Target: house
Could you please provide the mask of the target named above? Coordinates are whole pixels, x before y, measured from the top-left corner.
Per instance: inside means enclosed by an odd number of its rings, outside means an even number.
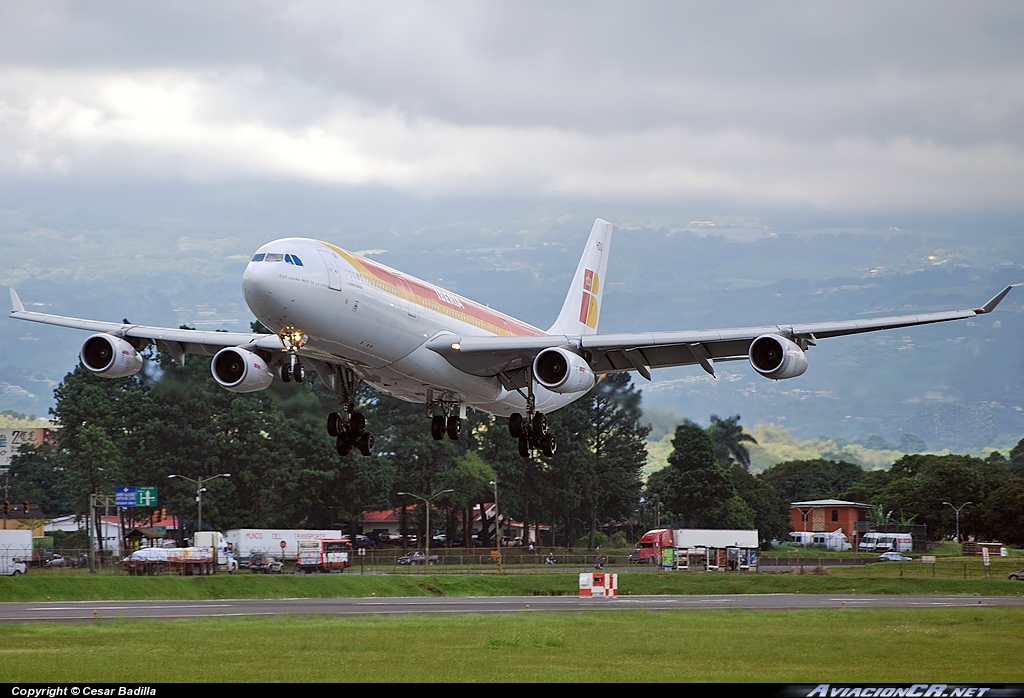
[[[868,504],[832,499],[824,499],[791,503],[791,532],[833,532],[840,529],[854,549],[857,549],[857,537],[866,529],[869,513],[874,507]]]

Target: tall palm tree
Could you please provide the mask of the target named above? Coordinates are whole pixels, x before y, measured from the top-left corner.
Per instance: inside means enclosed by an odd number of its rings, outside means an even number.
[[[750,435],[744,432],[743,428],[739,425],[740,415],[736,414],[726,419],[722,419],[715,415],[710,416],[711,423],[707,431],[713,443],[716,460],[724,466],[736,462],[749,472],[750,466],[750,455],[748,450],[743,444],[744,442],[757,444],[756,440]]]

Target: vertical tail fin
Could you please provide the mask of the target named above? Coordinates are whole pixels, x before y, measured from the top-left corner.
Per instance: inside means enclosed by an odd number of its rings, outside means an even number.
[[[605,276],[611,240],[612,225],[603,219],[597,219],[595,222],[558,318],[548,331],[549,334],[568,335],[587,335],[596,333],[605,282]]]

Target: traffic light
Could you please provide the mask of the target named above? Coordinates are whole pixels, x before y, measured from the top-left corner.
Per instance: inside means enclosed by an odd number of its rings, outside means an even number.
[[[28,500],[23,501],[23,513],[27,515],[28,513],[29,515],[30,508],[30,504]]]

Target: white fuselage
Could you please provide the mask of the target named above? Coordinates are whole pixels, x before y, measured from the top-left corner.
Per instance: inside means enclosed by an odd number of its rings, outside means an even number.
[[[545,335],[539,329],[433,285],[328,244],[304,238],[288,238],[271,242],[259,248],[242,275],[245,300],[256,317],[274,333],[292,327],[307,335],[306,349],[317,354],[327,354],[356,371],[362,379],[384,392],[412,402],[425,403],[432,398],[471,406],[502,416],[526,410],[526,399],[516,391],[507,391],[496,378],[476,376],[458,370],[437,353],[423,345],[441,332],[463,337],[486,335]],[[583,393],[559,394],[535,385],[536,411],[551,412],[579,398]]]

